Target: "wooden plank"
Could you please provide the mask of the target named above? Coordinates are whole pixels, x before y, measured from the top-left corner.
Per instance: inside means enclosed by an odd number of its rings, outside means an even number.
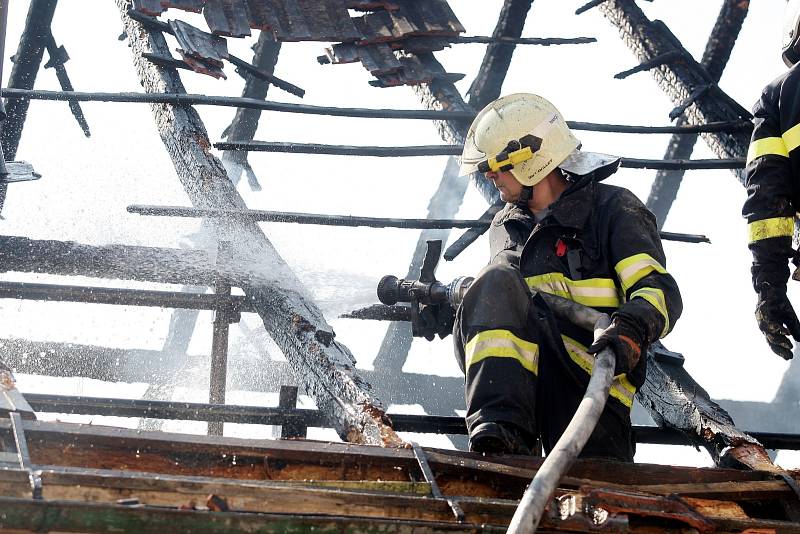
[[[32,459],[34,464],[96,467],[161,472],[167,474],[198,474],[244,479],[386,480],[407,481],[417,469],[417,464],[410,450],[362,446],[345,443],[329,443],[304,440],[292,441],[259,440],[166,433],[152,433],[94,425],[29,421],[24,424]],[[619,463],[593,460],[578,460],[568,474],[580,483],[590,480],[605,483],[641,486],[656,479],[666,484],[729,482],[766,480],[769,474],[747,471],[638,464],[626,464],[622,470]],[[497,481],[529,480],[541,464],[542,458],[503,455],[491,458],[491,463],[473,453],[425,449],[434,472],[456,475],[472,480],[476,477],[490,482]],[[0,431],[9,428],[9,421],[0,421]]]
[[[740,501],[745,500],[765,500],[785,498],[795,495],[792,490],[785,482],[779,480],[761,480],[755,481],[719,482],[712,483],[672,484],[649,484],[636,486],[637,491],[664,495],[677,494],[699,498]]]
[[[721,518],[728,519],[750,520],[751,519],[743,509],[737,504],[730,501],[703,499],[681,496],[682,500],[688,504],[703,516],[715,519]]]
[[[328,488],[314,487],[313,481],[304,485],[268,482],[243,481],[191,476],[173,476],[161,475],[154,477],[151,473],[103,470],[69,470],[37,466],[41,473],[44,498],[48,500],[64,500],[114,503],[121,499],[135,498],[143,505],[176,507],[185,506],[192,501],[203,503],[209,494],[218,495],[226,501],[231,510],[270,513],[349,515],[367,517],[401,519],[416,519],[442,521],[450,519],[451,515],[445,500],[418,494],[418,488],[407,482],[399,482],[381,487],[360,482],[351,482],[349,487],[341,485]]]
[[[111,532],[134,532],[142,534],[163,534],[167,532],[202,532],[206,534],[227,534],[231,532],[302,532],[313,531],[319,533],[359,532],[368,533],[410,533],[429,534],[451,532],[474,532],[479,529],[488,532],[500,532],[506,530],[478,524],[458,524],[453,522],[411,521],[356,517],[249,513],[245,512],[211,512],[188,509],[173,509],[153,507],[120,506],[115,504],[60,501],[41,501],[0,497],[0,507],[5,511],[0,516],[0,529],[45,532],[56,531],[104,533]]]

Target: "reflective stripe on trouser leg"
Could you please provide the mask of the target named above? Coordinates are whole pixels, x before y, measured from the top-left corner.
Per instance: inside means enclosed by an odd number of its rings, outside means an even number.
[[[538,369],[538,347],[533,341],[527,322],[530,293],[518,269],[504,265],[490,265],[481,271],[467,292],[457,312],[454,334],[456,354],[465,373],[466,419],[469,432],[483,422],[511,423],[533,437],[536,433],[534,414],[535,410],[536,373]]]

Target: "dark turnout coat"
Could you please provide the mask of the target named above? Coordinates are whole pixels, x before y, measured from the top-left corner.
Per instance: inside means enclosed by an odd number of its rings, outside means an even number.
[[[796,150],[800,143],[800,66],[796,65],[765,87],[759,100],[753,108],[754,128],[747,157],[746,176],[747,199],[743,207],[743,215],[748,220],[749,246],[753,254],[753,283],[757,292],[766,284],[773,286],[785,285],[789,276],[788,259],[793,256],[792,241],[795,215],[800,208],[800,150]]]
[[[595,357],[586,351],[593,338],[592,333],[529,309],[515,315],[508,309],[522,309],[529,290],[555,294],[607,313],[625,314],[639,323],[651,342],[669,333],[682,311],[682,300],[675,280],[668,272],[654,217],[631,192],[623,188],[597,183],[588,175],[567,189],[538,223],[528,210],[509,204],[496,215],[490,229],[491,261],[467,293],[457,318],[457,347],[467,376],[468,426],[498,417],[541,437],[546,449],[552,447],[571,418],[586,388]],[[635,392],[645,379],[645,357],[631,373],[616,377],[604,415],[584,454],[632,460],[633,444],[630,434],[630,410]],[[519,282],[497,274],[514,271]],[[537,404],[535,412],[526,411],[526,404]],[[491,306],[496,299],[506,299],[506,304]],[[493,279],[482,283],[482,277]]]

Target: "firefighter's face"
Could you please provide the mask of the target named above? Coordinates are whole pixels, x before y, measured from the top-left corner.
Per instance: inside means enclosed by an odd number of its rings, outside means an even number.
[[[503,201],[512,203],[517,201],[522,191],[522,186],[509,171],[488,171],[485,175],[488,179],[492,181],[500,193],[500,196]]]

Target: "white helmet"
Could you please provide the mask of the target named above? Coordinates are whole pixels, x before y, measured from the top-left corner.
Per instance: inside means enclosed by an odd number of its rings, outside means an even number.
[[[800,60],[800,1],[796,0],[788,0],[784,12],[784,20],[782,50],[782,57],[785,64],[790,67]]]
[[[533,186],[542,180],[557,167],[577,175],[584,175],[619,159],[611,156],[578,151],[580,143],[570,130],[559,111],[547,100],[537,95],[524,93],[518,93],[499,98],[480,111],[469,128],[461,158],[461,176],[476,172],[509,171],[523,186]]]

